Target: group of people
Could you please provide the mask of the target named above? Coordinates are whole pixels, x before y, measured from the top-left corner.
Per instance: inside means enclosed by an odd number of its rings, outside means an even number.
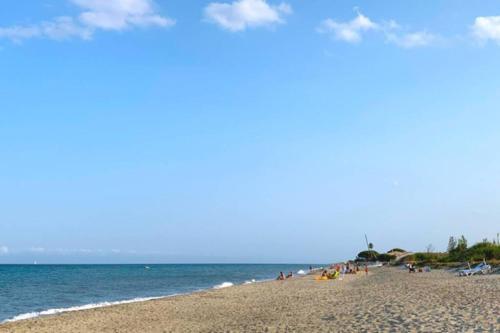
[[[409,272],[410,273],[414,273],[418,272],[421,273],[425,271],[427,272],[431,270],[430,269],[429,267],[420,268],[416,268],[415,263],[410,263],[412,262],[408,263],[407,262],[406,266]]]
[[[283,280],[288,279],[293,277],[293,273],[291,272],[289,272],[289,274],[285,276],[283,272],[280,272],[279,276],[278,276],[277,280]]]
[[[343,274],[356,274],[360,271],[360,267],[358,263],[353,264],[349,262],[348,262],[344,265],[343,263],[342,265],[338,264],[334,265],[329,268],[334,269],[339,272]],[[367,275],[368,273],[368,266],[365,264],[364,270]]]
[[[348,262],[344,265],[338,264],[330,266],[331,273],[327,270],[323,270],[321,276],[318,278],[327,279],[334,279],[340,276],[340,274],[357,274],[360,270],[358,263],[353,264]],[[293,273],[291,271],[287,276],[281,271],[276,280],[285,280],[293,277]],[[368,267],[366,264],[364,269],[366,274],[368,274]],[[313,272],[314,270],[311,265],[309,268],[310,272]]]
[[[341,275],[346,273],[346,267],[343,265],[334,265],[330,266],[330,271],[326,270],[323,270],[321,276],[316,277],[316,280],[331,280],[339,278]]]
[[[347,274],[355,274],[360,271],[359,265],[356,262],[353,267],[349,262],[345,265],[345,268],[344,273]]]
[[[339,277],[340,273],[338,270],[334,270],[331,272],[326,271],[328,270],[324,270],[321,275],[321,279],[335,279]]]

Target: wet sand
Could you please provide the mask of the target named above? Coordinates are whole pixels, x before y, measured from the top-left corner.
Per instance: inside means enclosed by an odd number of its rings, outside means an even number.
[[[316,281],[310,276],[284,281],[275,281],[216,290],[140,303],[127,304],[5,324],[0,326],[0,332],[135,332],[320,332],[500,332],[500,275],[495,275],[461,278],[444,271],[411,274],[395,268],[380,268],[370,272],[369,276],[362,274],[348,276],[342,281]]]

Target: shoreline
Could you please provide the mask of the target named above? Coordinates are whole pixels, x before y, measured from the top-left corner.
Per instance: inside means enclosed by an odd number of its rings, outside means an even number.
[[[368,331],[408,331],[415,327],[428,331],[454,331],[479,330],[494,331],[500,329],[498,298],[500,294],[500,276],[495,275],[460,278],[446,271],[411,274],[400,269],[383,267],[371,270],[369,274],[344,275],[344,280],[315,281],[313,275],[306,275],[283,281],[266,281],[220,289],[210,289],[194,293],[152,300],[77,311],[1,324],[0,332],[22,333],[33,332],[41,333],[48,332],[131,332],[238,332],[255,331],[259,332],[312,331],[328,332],[334,330],[347,332]]]
[[[273,281],[276,279],[266,279],[258,280],[253,279],[240,283],[235,283],[226,281],[214,286],[183,293],[175,293],[166,295],[146,297],[139,297],[115,301],[104,301],[80,305],[69,306],[62,308],[55,308],[34,312],[22,313],[10,318],[0,321],[0,327],[5,324],[18,322],[40,318],[45,318],[60,315],[66,313],[85,311],[105,308],[127,304],[141,303],[177,297],[187,296],[205,292],[221,290],[222,289],[248,285],[253,284],[264,283]],[[300,278],[311,274],[318,271],[317,269],[307,273],[300,273],[303,269],[295,274],[294,278]]]
[[[0,329],[3,324],[12,323],[39,318],[43,318],[60,315],[61,314],[80,311],[86,311],[94,309],[99,309],[127,304],[139,303],[165,299],[176,297],[186,296],[204,292],[220,290],[226,288],[249,285],[250,284],[263,283],[273,281],[272,279],[248,281],[240,284],[234,284],[231,282],[224,282],[211,288],[201,289],[185,293],[176,293],[162,296],[144,297],[139,297],[131,299],[127,299],[118,301],[104,301],[96,303],[92,303],[81,305],[70,306],[65,308],[60,308],[48,309],[37,312],[23,313],[0,322]],[[296,277],[300,277],[304,275],[299,275]]]
[[[27,313],[19,314],[12,318],[0,322],[0,332],[2,331],[2,327],[8,324],[13,324],[40,319],[40,320],[52,318],[66,314],[96,310],[106,309],[114,307],[158,301],[183,297],[191,296],[199,294],[217,292],[225,289],[242,287],[259,284],[270,283],[275,281],[279,283],[283,283],[291,280],[304,278],[308,276],[314,275],[322,270],[322,268],[318,268],[303,274],[296,273],[292,279],[288,279],[285,281],[278,281],[275,279],[268,279],[247,281],[238,284],[234,284],[231,282],[224,282],[209,288],[201,289],[185,293],[177,293],[168,295],[152,297],[140,297],[128,300],[114,301],[105,301],[97,303],[93,303],[76,306],[71,306],[66,308],[54,309],[49,309],[38,312]]]

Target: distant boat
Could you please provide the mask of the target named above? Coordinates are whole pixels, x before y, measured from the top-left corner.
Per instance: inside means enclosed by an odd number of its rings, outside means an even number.
[[[143,267],[147,270],[152,269],[148,266]]]
[[[37,265],[37,261],[34,261],[33,265]]]

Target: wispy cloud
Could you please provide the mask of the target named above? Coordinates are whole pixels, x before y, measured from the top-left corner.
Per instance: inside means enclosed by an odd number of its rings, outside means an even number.
[[[27,39],[36,38],[46,38],[56,40],[63,40],[73,38],[78,38],[89,40],[97,30],[113,30],[118,31],[138,27],[146,27],[151,26],[166,27],[174,25],[175,21],[169,18],[161,16],[156,12],[153,0],[71,0],[71,2],[83,11],[76,17],[64,16],[57,17],[49,21],[44,21],[37,24],[22,26],[24,25],[17,25],[5,27],[0,27],[0,38],[6,38],[16,42],[20,42]]]
[[[383,35],[386,41],[403,48],[412,48],[428,46],[436,40],[437,36],[431,33],[424,31],[411,31],[409,32],[404,29],[394,20],[377,22],[371,19],[356,9],[356,16],[352,20],[343,22],[329,18],[322,21],[316,30],[320,33],[331,35],[333,39],[353,44],[360,43],[363,39],[363,35],[369,32],[375,32]]]
[[[136,26],[142,27],[153,26],[166,27],[174,24],[174,20],[158,15],[154,9],[154,5],[151,0],[108,0],[104,1],[100,0],[73,0],[71,1],[84,10],[79,16],[80,21],[87,27],[96,29],[113,30],[121,30]]]
[[[437,39],[436,35],[423,31],[418,32],[406,33],[401,34],[391,33],[390,32],[386,33],[386,37],[387,41],[403,48],[411,48],[422,47],[427,46],[433,43]]]
[[[79,37],[83,39],[90,39],[92,32],[88,29],[82,26],[81,26],[70,17],[59,17],[50,21],[46,21],[36,25],[26,26],[22,26],[0,27],[0,38],[7,38],[18,43],[23,40],[38,37],[44,37],[56,40],[61,40],[73,37]]]
[[[359,12],[355,18],[347,22],[339,22],[329,18],[323,21],[318,28],[318,32],[323,33],[332,34],[335,39],[340,40],[351,43],[359,43],[362,39],[362,33],[372,30],[379,30],[379,25],[370,20],[370,19]]]
[[[282,3],[278,5],[269,5],[266,0],[238,0],[231,3],[224,3],[214,2],[205,7],[204,13],[207,21],[217,24],[222,28],[233,32],[242,31],[254,27],[268,26],[285,22],[284,16],[292,13],[292,9],[290,5],[286,3]]]
[[[481,42],[494,41],[500,44],[500,16],[485,16],[481,17],[477,17],[474,23],[471,28],[473,36],[477,40]]]

